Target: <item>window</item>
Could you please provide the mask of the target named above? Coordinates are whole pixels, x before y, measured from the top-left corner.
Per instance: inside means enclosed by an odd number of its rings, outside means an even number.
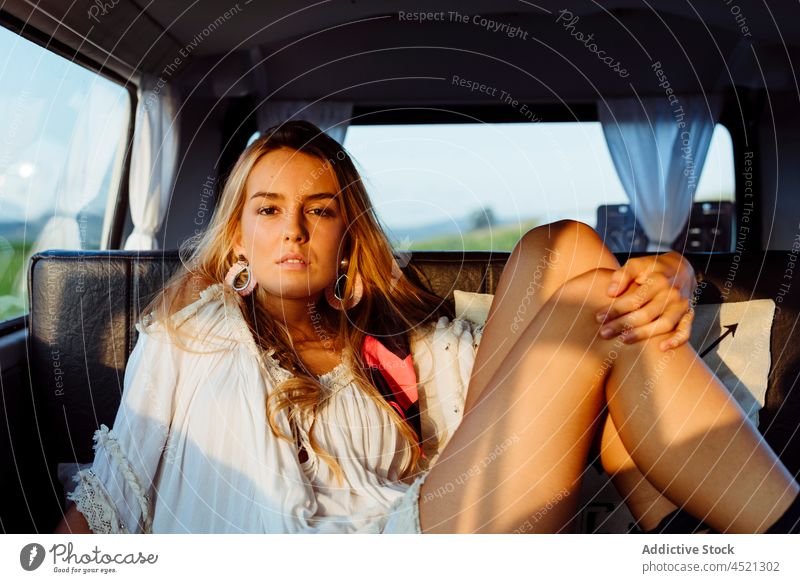
[[[0,27],[0,167],[0,322],[27,312],[26,272],[29,258],[33,253],[48,249],[100,249],[106,239],[114,204],[122,170],[131,106],[128,93],[124,88],[5,29]]]
[[[354,125],[348,129],[344,145],[358,163],[377,213],[396,245],[401,249],[482,250],[511,250],[519,237],[531,227],[565,218],[580,220],[596,227],[598,210],[603,205],[626,205],[628,199],[618,178],[599,122],[570,122],[459,124]],[[732,140],[724,126],[717,125],[698,186],[695,201],[720,202],[735,200]]]

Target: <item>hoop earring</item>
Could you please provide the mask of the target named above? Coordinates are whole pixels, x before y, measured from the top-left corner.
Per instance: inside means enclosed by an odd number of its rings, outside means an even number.
[[[249,263],[244,256],[240,255],[237,263],[232,266],[227,273],[225,279],[225,283],[240,295],[244,297],[250,295],[255,288],[257,284],[256,280],[250,268]],[[236,281],[242,273],[246,273],[246,278],[243,284],[237,287]]]
[[[348,278],[346,272],[339,275],[334,283],[325,288],[325,297],[330,306],[338,310],[343,311],[352,308],[359,303],[363,295],[363,281],[359,274],[355,275],[353,283],[353,296],[346,302],[343,296]],[[342,269],[346,269],[349,263],[348,259],[343,259],[340,264]]]

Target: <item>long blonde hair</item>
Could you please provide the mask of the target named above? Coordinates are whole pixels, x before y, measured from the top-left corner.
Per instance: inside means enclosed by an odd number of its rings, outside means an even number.
[[[338,143],[312,124],[304,121],[289,121],[266,132],[242,153],[229,175],[207,229],[186,242],[180,250],[186,271],[175,275],[144,311],[164,315],[169,333],[175,334],[168,317],[196,298],[198,288],[223,281],[230,267],[238,260],[232,246],[245,203],[245,183],[252,169],[265,154],[280,148],[287,148],[313,156],[332,170],[338,181],[340,206],[347,230],[342,255],[349,259],[344,297],[351,297],[355,275],[360,274],[363,285],[363,296],[358,304],[345,312],[332,309],[322,296],[315,307],[320,317],[318,324],[329,330],[337,330],[344,343],[344,358],[349,357],[354,380],[366,395],[386,411],[405,439],[408,452],[406,465],[400,470],[400,479],[409,480],[425,468],[415,431],[382,396],[371,380],[360,349],[368,333],[382,339],[403,334],[407,342],[410,330],[442,316],[453,317],[452,308],[423,283],[424,277],[416,267],[408,263],[399,279],[392,269],[394,257],[390,242],[378,221],[366,190],[349,154]],[[277,386],[268,398],[266,415],[273,434],[295,444],[295,438],[282,432],[276,417],[286,409],[289,420],[310,419],[309,444],[314,452],[327,463],[341,482],[341,466],[314,439],[313,425],[317,410],[323,403],[321,385],[297,357],[287,326],[274,318],[263,308],[265,292],[258,285],[253,294],[238,301],[256,343],[263,350],[274,349],[274,356],[283,367],[295,375]]]

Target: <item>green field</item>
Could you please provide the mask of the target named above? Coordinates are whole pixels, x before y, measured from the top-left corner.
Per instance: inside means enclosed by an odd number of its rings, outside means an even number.
[[[23,243],[18,241],[10,242],[0,236],[0,321],[19,316],[27,311],[26,298],[22,296],[20,286],[22,279],[26,274],[27,262],[32,242]]]
[[[407,247],[411,250],[452,250],[461,251],[482,250],[511,251],[521,236],[530,229],[541,224],[536,218],[527,221],[509,225],[489,227],[473,230],[451,235],[413,242]]]

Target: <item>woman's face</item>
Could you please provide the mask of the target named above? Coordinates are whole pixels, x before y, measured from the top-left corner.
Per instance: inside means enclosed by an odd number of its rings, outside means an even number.
[[[245,186],[245,203],[239,226],[239,235],[235,240],[234,250],[247,258],[258,285],[268,293],[286,299],[308,298],[317,294],[334,281],[337,275],[337,257],[346,229],[338,198],[338,182],[330,166],[318,158],[286,148],[282,148],[264,155],[252,169]],[[302,262],[287,262],[286,254],[298,254]]]

